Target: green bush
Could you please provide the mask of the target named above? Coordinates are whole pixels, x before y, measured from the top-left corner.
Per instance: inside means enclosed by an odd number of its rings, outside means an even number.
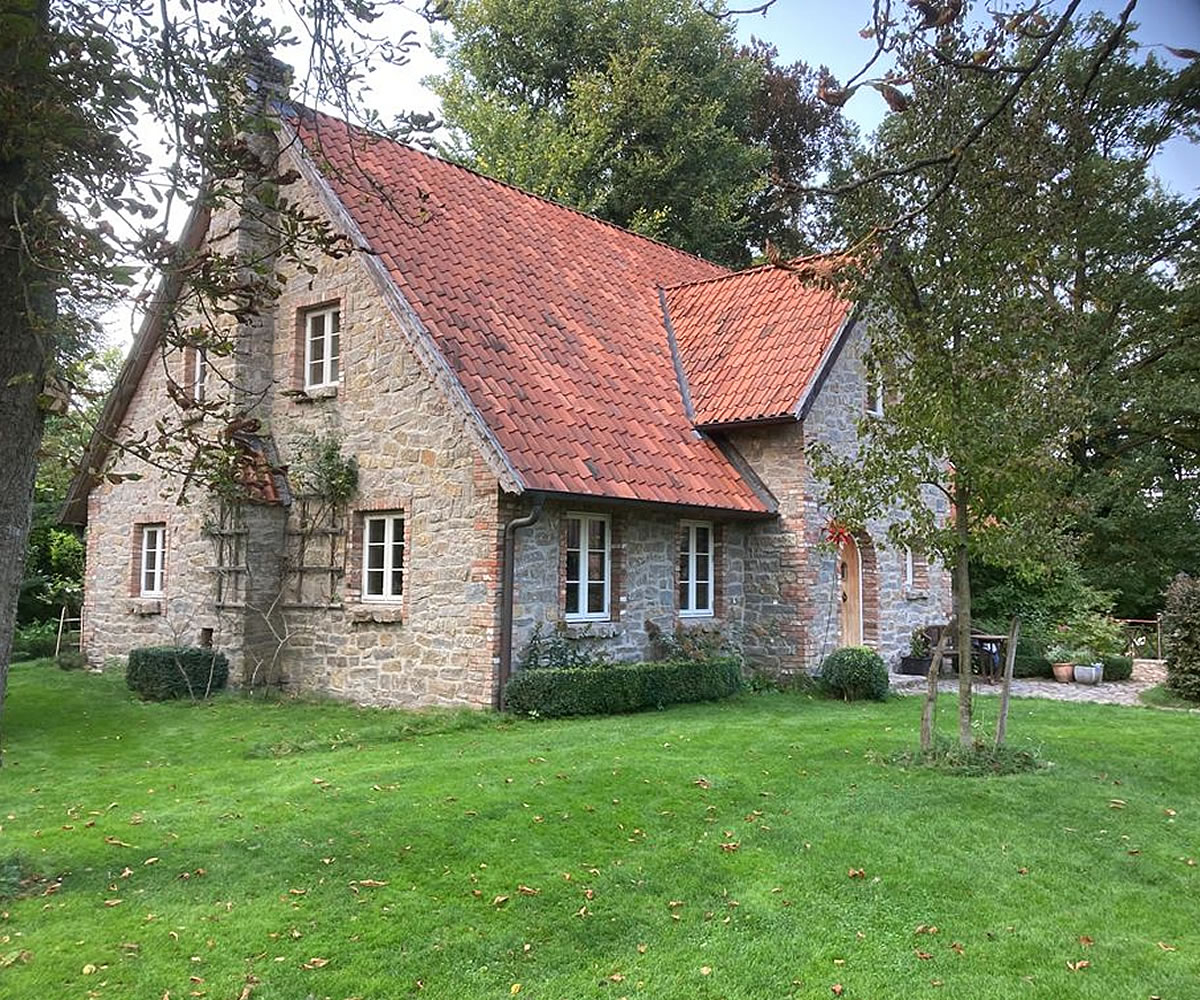
[[[821,666],[821,675],[824,685],[833,693],[847,701],[864,699],[881,700],[887,695],[889,685],[887,668],[879,654],[867,647],[850,647],[837,650],[826,657]]]
[[[740,663],[735,657],[698,662],[653,662],[564,669],[523,669],[512,677],[505,690],[506,709],[511,712],[549,717],[626,713],[680,703],[715,700],[734,694],[743,687]]]
[[[1192,701],[1200,701],[1200,580],[1180,573],[1167,590],[1165,608],[1162,616],[1163,638],[1166,653],[1167,687],[1174,694]]]
[[[544,632],[542,621],[536,624],[519,661],[520,670],[559,669],[591,669],[609,666],[612,662],[606,651],[598,645],[600,638],[591,634],[589,627],[573,629],[560,620],[549,634]]]
[[[1128,680],[1131,676],[1133,669],[1133,658],[1121,655],[1109,654],[1100,658],[1103,665],[1103,681],[1110,681]]]
[[[207,648],[185,647],[146,647],[130,650],[126,674],[126,685],[145,699],[158,701],[181,697],[204,698],[226,686],[229,671],[227,658],[223,654]]]
[[[54,656],[57,641],[58,623],[54,621],[32,623],[14,630],[11,658],[13,662]]]

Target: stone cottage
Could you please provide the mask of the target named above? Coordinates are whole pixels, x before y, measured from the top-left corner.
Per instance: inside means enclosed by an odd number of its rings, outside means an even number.
[[[805,447],[815,439],[853,450],[857,424],[885,405],[862,364],[868,333],[860,312],[805,262],[733,272],[450,163],[282,101],[273,134],[258,137],[259,156],[278,161],[279,193],[330,223],[356,250],[336,258],[314,251],[305,267],[277,256],[265,198],[258,213],[197,209],[183,240],[191,248],[232,246],[275,262],[279,292],[266,308],[230,319],[231,352],[169,342],[163,327],[184,278],[167,278],[140,332],[69,497],[65,519],[87,525],[87,565],[82,642],[93,664],[148,643],[210,644],[226,652],[243,683],[272,683],[380,705],[493,704],[538,622],[594,637],[620,659],[647,655],[647,626],[717,629],[742,648],[749,666],[778,674],[814,668],[837,645],[867,644],[894,663],[915,627],[948,618],[948,574],[916,552],[883,547],[886,521],[833,542]],[[181,481],[113,444],[138,438],[184,399],[210,402],[224,395],[238,416],[242,496],[235,501],[196,494],[180,505]],[[299,475],[317,455],[358,473],[349,493],[321,492]]]

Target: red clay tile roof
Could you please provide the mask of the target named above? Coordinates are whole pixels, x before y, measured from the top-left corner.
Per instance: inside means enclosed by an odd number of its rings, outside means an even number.
[[[756,512],[767,510],[763,501],[710,439],[694,430],[685,412],[665,329],[658,288],[727,274],[723,268],[391,141],[372,139],[334,119],[301,111],[299,133],[334,190],[434,340],[529,489]]]
[[[828,282],[813,276],[810,269],[766,266],[664,290],[668,310],[689,388],[697,426],[776,419],[793,415],[803,392],[849,312],[850,302],[840,297]]]

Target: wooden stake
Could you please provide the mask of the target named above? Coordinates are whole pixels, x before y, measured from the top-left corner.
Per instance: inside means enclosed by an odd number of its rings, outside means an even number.
[[[928,752],[932,747],[932,743],[938,691],[938,679],[948,638],[953,634],[954,622],[943,629],[933,652],[927,680],[927,689],[922,714],[920,737],[921,751]]]
[[[995,741],[997,747],[1002,746],[1005,740],[1011,685],[1014,669],[1017,644],[1020,628],[1020,621],[1019,616],[1014,616],[1012,620],[1006,647],[1005,666]]]

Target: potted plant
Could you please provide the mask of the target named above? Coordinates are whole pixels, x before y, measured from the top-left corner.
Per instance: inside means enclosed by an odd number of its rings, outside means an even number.
[[[930,641],[926,629],[918,628],[912,632],[910,640],[910,649],[909,654],[901,657],[900,664],[900,674],[927,676],[932,662]]]
[[[1084,648],[1072,652],[1073,673],[1074,679],[1079,684],[1095,685],[1101,682],[1103,678],[1103,665],[1098,656],[1092,649]]]
[[[1046,655],[1051,663],[1055,680],[1061,683],[1070,683],[1074,677],[1074,652],[1067,647],[1056,644],[1048,649]]]

